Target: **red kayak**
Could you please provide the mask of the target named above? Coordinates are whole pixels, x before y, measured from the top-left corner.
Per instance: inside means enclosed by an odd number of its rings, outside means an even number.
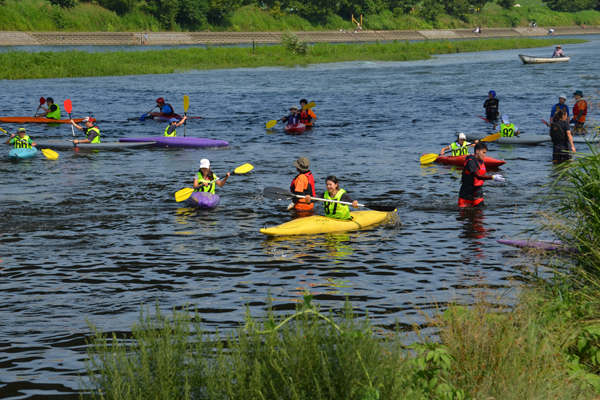
[[[307,128],[305,124],[299,123],[297,124],[289,124],[285,126],[284,131],[289,134],[301,134],[305,132]]]
[[[435,162],[442,164],[449,165],[464,166],[465,160],[468,155],[463,155],[459,156],[438,156]],[[484,163],[486,167],[498,167],[506,163],[506,161],[497,159],[490,157],[486,156],[484,159]]]
[[[5,123],[70,123],[70,119],[63,119],[59,120],[42,117],[0,117],[0,122]],[[83,121],[83,118],[74,118],[74,123],[78,123]],[[92,118],[92,121],[96,121],[96,119]]]

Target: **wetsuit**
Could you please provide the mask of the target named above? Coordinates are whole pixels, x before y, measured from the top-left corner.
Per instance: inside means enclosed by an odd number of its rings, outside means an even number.
[[[466,158],[462,174],[462,184],[459,192],[458,207],[480,207],[484,205],[483,200],[483,193],[482,188],[484,181],[493,179],[493,176],[485,176],[486,168],[484,162],[477,159],[474,155],[471,155]]]
[[[563,120],[561,121],[555,121],[551,124],[550,131],[550,135],[552,139],[553,147],[553,163],[554,163],[572,159],[570,144],[568,140],[567,132],[570,131],[570,126],[569,121]]]
[[[483,106],[485,108],[486,114],[486,119],[491,120],[495,120],[498,118],[499,114],[499,99],[495,98],[491,98],[491,99],[488,98],[485,102]]]

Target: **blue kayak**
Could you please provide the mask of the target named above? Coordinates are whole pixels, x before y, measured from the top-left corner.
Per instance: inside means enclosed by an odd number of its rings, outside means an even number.
[[[27,159],[32,158],[36,156],[38,152],[36,148],[14,148],[9,151],[9,158],[12,159]]]

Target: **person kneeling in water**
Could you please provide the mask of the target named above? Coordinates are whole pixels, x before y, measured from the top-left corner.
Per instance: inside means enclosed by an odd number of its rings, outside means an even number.
[[[499,174],[490,176],[486,175],[486,168],[483,160],[487,152],[487,148],[486,144],[480,142],[475,145],[475,154],[471,155],[466,158],[462,174],[462,182],[459,193],[458,207],[483,207],[484,203],[482,187],[485,180],[494,180],[498,182],[503,182],[506,180]]]
[[[343,202],[352,203],[353,208],[358,208],[358,201],[352,199],[344,189],[340,189],[338,179],[334,176],[331,175],[326,178],[326,186],[327,190],[323,193],[319,197],[329,200],[341,201]],[[336,203],[323,202],[325,217],[343,220],[348,220],[352,219],[348,205]],[[310,203],[311,197],[310,195],[305,195],[306,203]]]

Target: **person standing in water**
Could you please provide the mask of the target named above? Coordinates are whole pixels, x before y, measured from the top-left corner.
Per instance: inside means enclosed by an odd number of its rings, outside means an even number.
[[[562,94],[560,95],[559,96],[559,102],[552,107],[551,111],[550,122],[549,126],[553,123],[555,114],[557,111],[561,111],[566,114],[567,118],[568,117],[570,116],[568,104],[565,104],[566,100],[567,99],[566,94]]]
[[[482,187],[485,180],[494,180],[498,182],[503,182],[506,180],[499,174],[490,176],[486,174],[486,167],[484,163],[484,159],[487,152],[487,148],[486,144],[481,142],[475,145],[475,154],[471,155],[466,158],[462,174],[461,185],[459,192],[458,207],[462,208],[467,207],[483,207],[484,203]]]
[[[497,120],[499,113],[499,99],[496,98],[496,92],[492,90],[488,94],[488,99],[484,103],[483,107],[486,112],[486,119],[491,120]]]
[[[575,101],[575,105],[573,107],[573,117],[570,122],[575,124],[575,130],[579,131],[583,130],[583,125],[585,124],[587,112],[587,102],[583,98],[583,93],[581,90],[577,90],[574,94]]]

